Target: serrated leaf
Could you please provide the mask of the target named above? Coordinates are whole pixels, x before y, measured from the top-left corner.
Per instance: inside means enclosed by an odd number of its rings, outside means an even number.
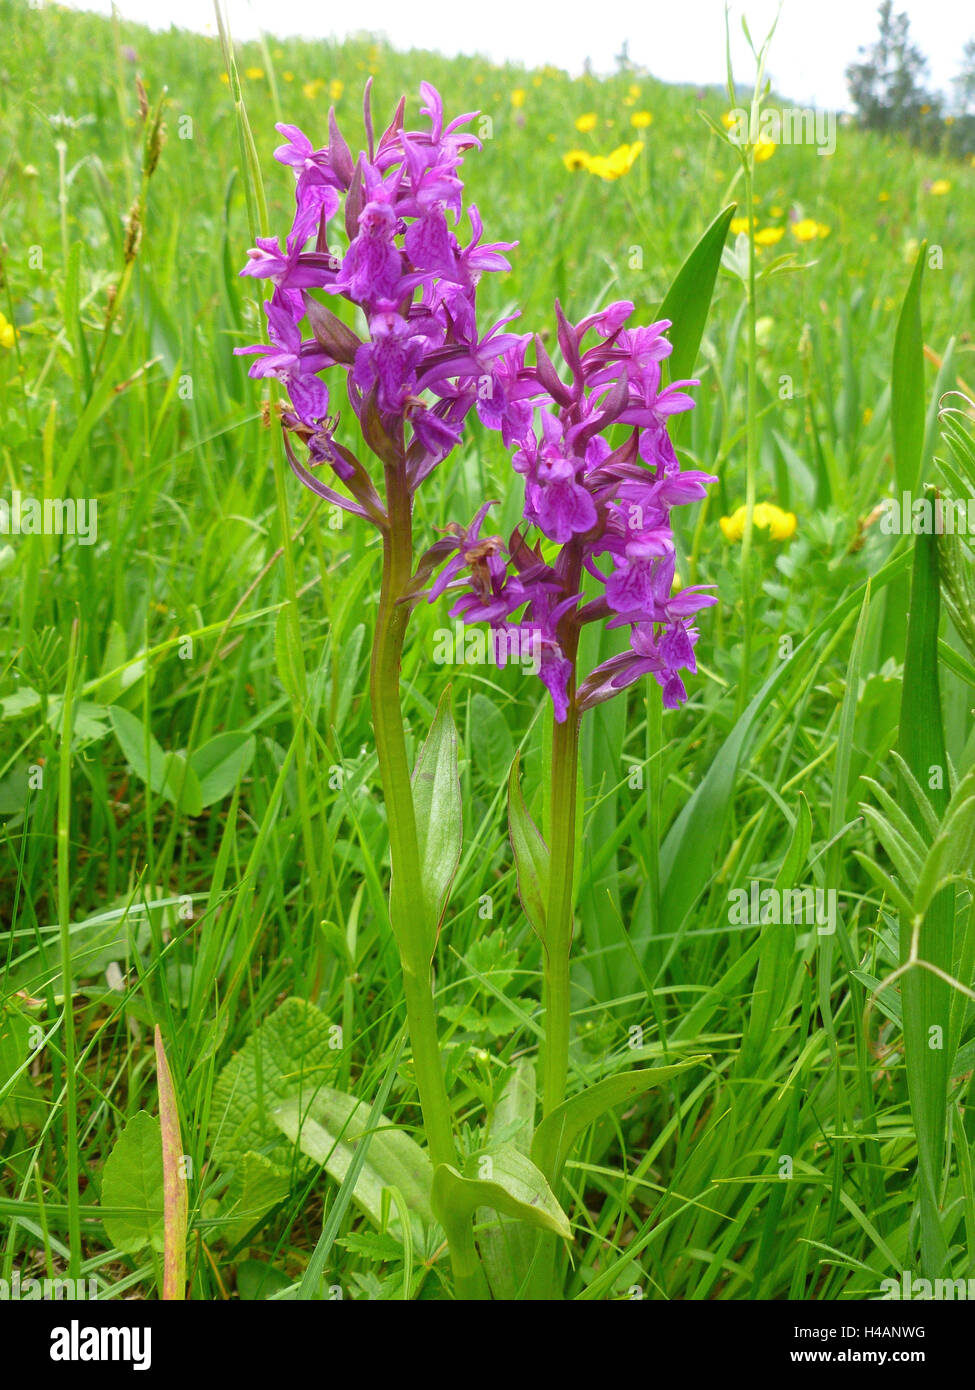
[[[519,782],[519,754],[511,764],[508,786],[508,820],[509,836],[516,868],[519,897],[530,924],[543,942],[545,938],[546,904],[548,899],[550,864],[550,851],[526,808]]]
[[[608,1110],[633,1099],[683,1071],[707,1061],[707,1054],[701,1054],[667,1066],[618,1073],[594,1084],[550,1111],[536,1129],[531,1150],[533,1160],[553,1185],[557,1185],[566,1159],[577,1138],[592,1122]]]
[[[159,1120],[145,1111],[139,1111],[129,1120],[105,1162],[102,1178],[101,1200],[105,1208],[116,1208],[116,1214],[102,1217],[109,1239],[121,1251],[132,1254],[148,1245],[161,1254],[164,1249],[164,1192],[162,1134]],[[127,1209],[125,1215],[118,1215],[118,1209]]]
[[[295,1097],[306,1103],[334,1072],[339,1054],[332,1046],[331,1023],[316,1006],[295,997],[285,1001],[247,1040],[242,1049],[226,1065],[215,1083],[210,1110],[210,1134],[211,1156],[217,1168],[234,1168],[250,1150],[262,1153],[285,1170],[289,1168],[294,1150],[282,1140],[280,1130],[270,1117],[269,1109]]]
[[[433,1179],[433,1206],[435,1214],[448,1231],[470,1218],[478,1207],[485,1206],[540,1230],[547,1231],[571,1241],[571,1226],[543,1174],[530,1158],[508,1143],[480,1156],[477,1162],[489,1176],[481,1177],[464,1177],[453,1165],[441,1164],[436,1168]]]
[[[220,1233],[231,1245],[241,1240],[264,1216],[289,1195],[291,1186],[288,1174],[264,1155],[250,1151],[243,1155],[225,1195],[221,1211]]]

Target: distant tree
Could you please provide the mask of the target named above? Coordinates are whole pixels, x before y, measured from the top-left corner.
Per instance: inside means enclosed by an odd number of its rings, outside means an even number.
[[[907,13],[894,14],[892,0],[882,0],[879,9],[879,30],[877,40],[871,45],[858,51],[861,61],[849,65],[846,74],[849,91],[860,123],[870,129],[903,133],[919,143],[924,129],[932,125],[930,117],[938,118],[942,104],[940,98],[930,95],[924,85],[928,68],[927,59],[910,38]]]
[[[959,115],[975,115],[975,37],[968,39],[962,50],[961,65],[959,72],[952,82],[955,94],[955,103]]]
[[[960,71],[952,81],[954,101],[953,117],[950,132],[949,147],[954,154],[961,156],[975,153],[975,38],[970,38],[962,48]]]

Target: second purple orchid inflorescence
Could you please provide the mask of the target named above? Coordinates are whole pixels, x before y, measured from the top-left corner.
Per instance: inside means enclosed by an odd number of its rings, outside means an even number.
[[[480,531],[491,502],[482,507],[469,529],[454,528],[454,540],[440,544],[455,553],[429,593],[432,600],[449,586],[462,589],[451,610],[453,617],[489,623],[503,639],[494,645],[497,653],[537,645],[539,673],[551,695],[557,721],[603,701],[647,673],[662,686],[664,707],[675,708],[687,698],[680,671],[695,671],[693,614],[717,600],[700,586],[674,594],[676,552],[670,517],[672,507],[704,498],[711,474],[681,468],[667,431],[668,417],[694,405],[682,387],[698,384],[682,380],[661,388],[661,363],[672,351],[665,320],[640,328],[626,328],[635,306],[622,300],[572,325],[556,305],[559,345],[572,380],[563,382],[538,336],[534,342],[535,366],[524,365],[530,337],[521,338],[503,357],[508,398],[516,402],[499,424],[515,470],[525,478],[524,522],[505,545],[500,536],[481,538]],[[595,620],[629,628],[629,649],[596,667],[576,689],[575,657],[580,627]],[[613,449],[606,433],[620,425],[625,438]],[[583,593],[586,575],[596,581],[595,593]],[[526,535],[533,529],[556,548],[540,539],[532,546]],[[590,333],[598,340],[583,348]],[[605,569],[596,562],[609,556]]]

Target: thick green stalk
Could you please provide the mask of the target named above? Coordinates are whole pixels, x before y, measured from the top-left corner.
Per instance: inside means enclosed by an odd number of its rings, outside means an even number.
[[[543,991],[545,1026],[543,1065],[543,1112],[547,1114],[564,1100],[567,1079],[570,1024],[570,983],[569,964],[572,935],[574,858],[576,826],[576,801],[580,716],[574,701],[574,691],[570,691],[570,702],[566,720],[554,726],[552,750],[552,774],[550,876],[547,912]]]
[[[579,631],[572,623],[564,623],[559,635],[563,652],[571,667],[566,720],[553,726],[549,889],[546,916],[543,989],[544,1027],[542,1072],[543,1090],[543,1114],[547,1114],[565,1099],[570,1031],[570,979],[569,964],[572,936],[580,714],[576,704],[576,665]],[[582,562],[581,549],[572,556],[565,581],[567,593],[578,590]]]
[[[411,781],[400,707],[399,686],[403,642],[409,615],[408,605],[398,603],[412,576],[413,555],[411,503],[402,470],[386,467],[386,481],[389,528],[385,533],[381,596],[370,671],[370,693],[375,739],[387,811],[392,871],[390,917],[401,955],[409,1030],[428,1146],[434,1165],[457,1161],[439,1048],[431,979],[431,961],[435,928],[418,909],[423,900],[421,871]]]

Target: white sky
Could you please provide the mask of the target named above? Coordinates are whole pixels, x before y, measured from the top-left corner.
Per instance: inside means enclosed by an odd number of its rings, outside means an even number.
[[[597,71],[611,70],[625,40],[632,60],[663,80],[708,84],[724,81],[724,0],[586,0],[384,0],[363,0],[332,6],[320,0],[228,0],[231,30],[236,39],[254,38],[262,27],[268,34],[321,38],[365,31],[385,35],[397,48],[433,48],[446,54],[479,53],[494,61],[517,61],[532,66],[550,63],[576,73],[588,57]],[[844,68],[876,33],[877,0],[785,0],[771,51],[770,72],[777,90],[797,103],[839,108],[847,104]],[[912,37],[929,59],[931,84],[944,90],[956,72],[962,46],[975,32],[975,11],[967,0],[895,0],[895,9],[910,14]],[[121,16],[162,29],[174,24],[214,35],[213,0],[117,0]],[[733,55],[738,82],[748,79],[752,64],[739,24],[743,11],[756,44],[762,40],[775,14],[778,0],[732,0]],[[67,0],[74,7],[110,14],[113,0]]]

